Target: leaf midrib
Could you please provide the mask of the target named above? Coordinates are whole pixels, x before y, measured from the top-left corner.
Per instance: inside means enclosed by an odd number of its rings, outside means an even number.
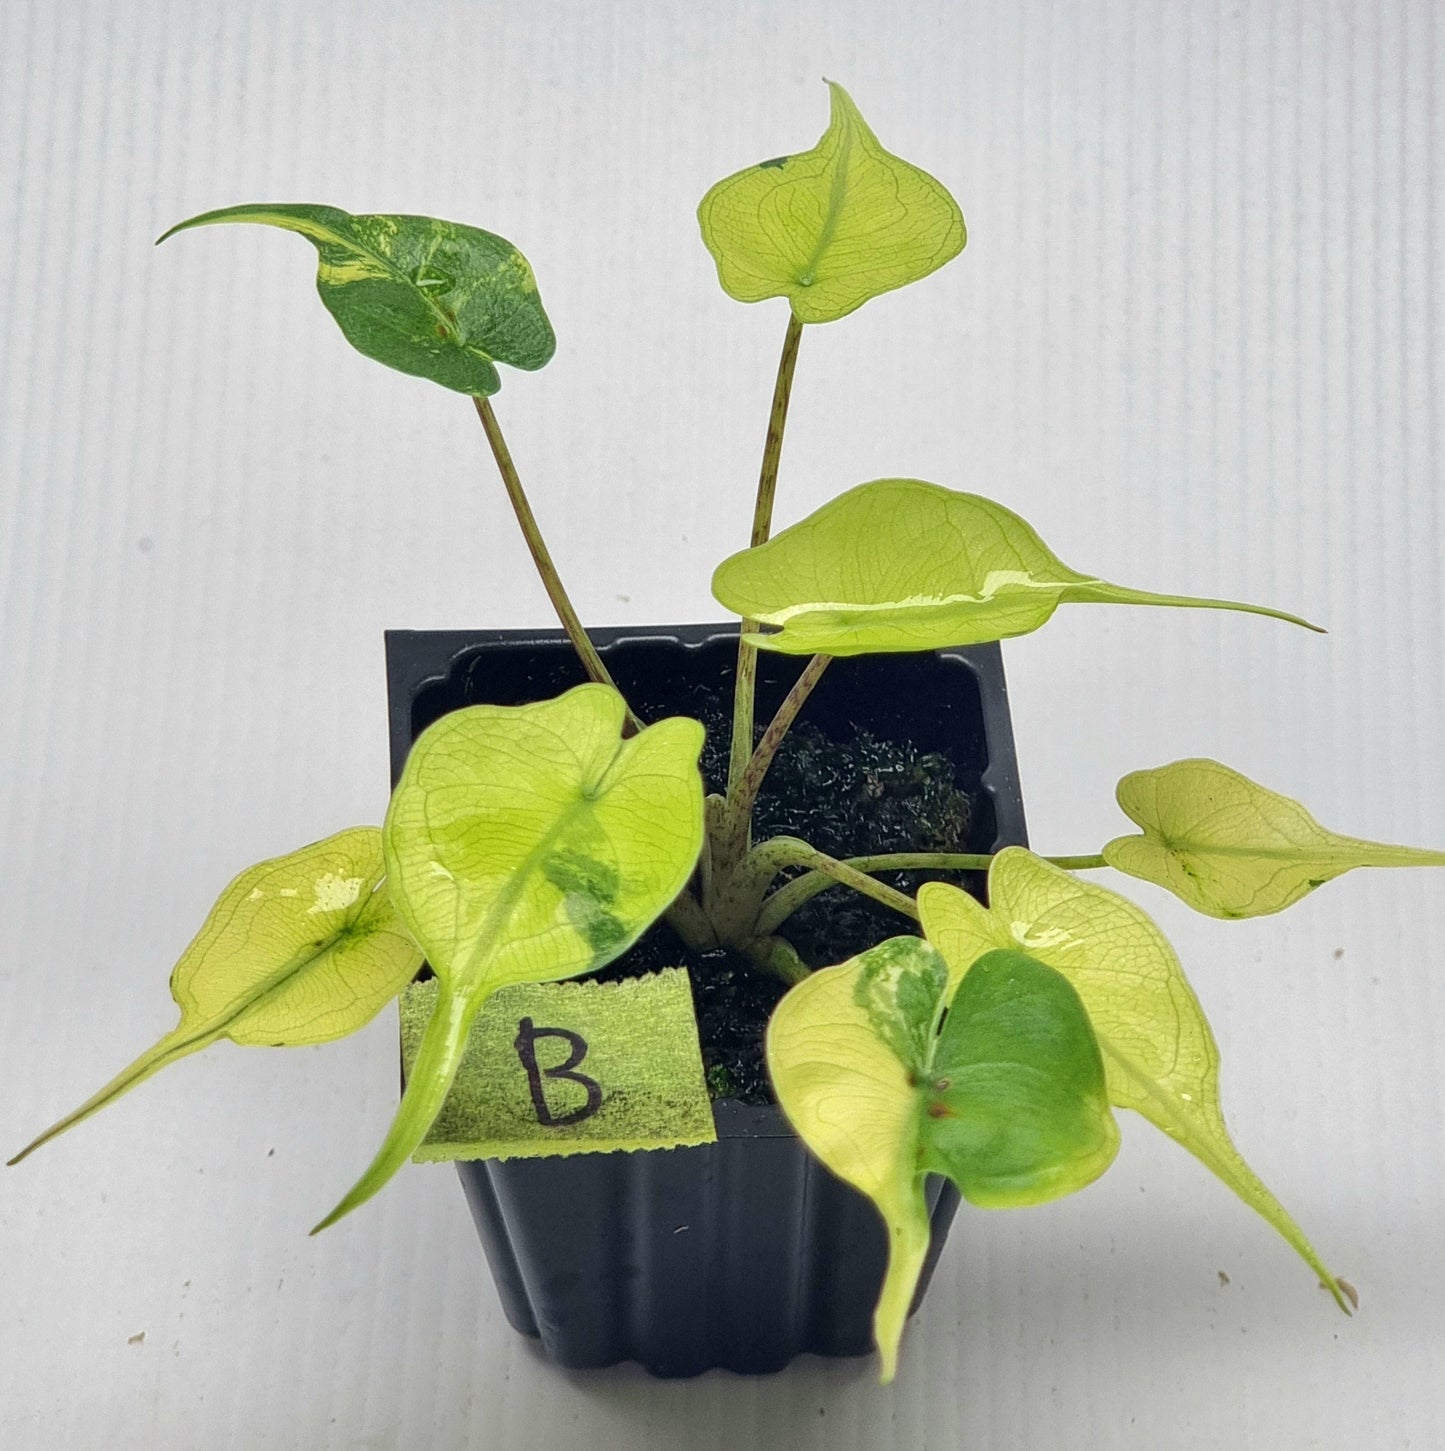
[[[622,754],[623,747],[620,743],[612,758],[597,778],[596,796],[588,797],[580,789],[576,799],[561,812],[551,828],[542,836],[512,872],[485,915],[475,934],[479,950],[457,974],[456,990],[466,995],[473,993],[486,979],[485,962],[496,953],[488,950],[487,944],[495,941],[515,909],[526,883],[558,839],[586,808],[595,806],[606,793],[605,782]]]
[[[1228,858],[1257,858],[1272,861],[1292,862],[1303,866],[1312,860],[1356,866],[1388,865],[1390,860],[1413,860],[1424,864],[1432,861],[1445,866],[1445,854],[1422,848],[1394,847],[1361,839],[1348,839],[1345,845],[1311,846],[1250,846],[1225,843],[1215,844],[1172,840],[1145,828],[1141,835],[1117,838],[1118,842],[1142,841],[1156,846],[1172,855],[1221,856]],[[1371,855],[1380,857],[1380,861],[1360,860],[1359,848],[1366,848]]]
[[[426,290],[420,287],[390,259],[355,239],[347,239],[321,223],[311,223],[315,232],[322,235],[332,244],[374,261],[396,281],[410,288],[421,300],[434,317],[446,330],[446,336],[449,340],[455,331],[457,346],[490,364],[497,362],[493,356],[475,347],[460,334],[460,325],[451,318],[435,303]],[[281,217],[287,213],[272,212]],[[435,245],[427,260],[435,253]],[[335,284],[340,287],[352,284]]]
[[[831,182],[827,209],[817,245],[806,266],[796,280],[801,287],[810,288],[816,283],[818,267],[831,244],[841,215],[846,191],[846,169],[853,145],[853,124],[851,118],[845,116],[841,132],[834,174]]]

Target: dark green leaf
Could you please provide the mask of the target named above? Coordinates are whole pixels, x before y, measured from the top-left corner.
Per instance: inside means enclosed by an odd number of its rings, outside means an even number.
[[[190,228],[226,222],[258,223],[297,232],[315,244],[319,257],[317,284],[321,299],[355,348],[377,361],[467,395],[490,396],[501,388],[495,361],[532,371],[548,363],[555,349],[555,337],[541,303],[529,263],[509,241],[486,231],[439,219],[402,215],[353,215],[332,207],[306,204],[249,204],[208,212],[172,227],[159,241]]]

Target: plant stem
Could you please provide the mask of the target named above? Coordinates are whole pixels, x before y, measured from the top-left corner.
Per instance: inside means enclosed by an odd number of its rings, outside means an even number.
[[[792,383],[803,325],[791,312],[778,367],[756,497],[750,547],[756,548],[769,539],[780,457]],[[730,799],[753,755],[754,700],[756,673],[756,648],[740,640],[736,670],[734,712],[731,743],[728,794]],[[744,618],[741,627],[742,635],[754,631],[758,623]]]
[[[727,801],[725,841],[736,840],[739,855],[747,851],[747,827],[758,791],[778,749],[799,712],[833,658],[819,653],[810,660],[790,689],[758,743]]]
[[[808,875],[786,885],[768,898],[756,920],[754,936],[768,937],[795,907],[777,916],[772,925],[766,925],[769,906],[791,888],[815,876],[822,878],[825,886],[844,884],[917,922],[918,910],[912,899],[900,892],[879,882],[849,861],[841,861],[818,850],[799,838],[777,837],[762,843],[748,855],[747,864],[756,868],[769,867],[775,870],[785,866],[801,866],[810,868]],[[798,901],[797,906],[817,891],[812,891]]]
[[[590,678],[615,690],[616,685],[588,636],[564,588],[531,509],[496,417],[487,398],[476,396],[473,400],[503,480],[510,501],[544,587],[566,633]],[[643,729],[643,724],[627,705],[623,735],[631,736]]]
[[[815,896],[846,880],[836,873],[823,870],[816,863],[805,861],[800,852],[795,858],[777,861],[777,865],[807,865],[813,868],[804,875],[786,883],[765,899],[758,916],[756,930],[761,935],[773,935],[787,918]],[[987,870],[994,857],[990,854],[918,853],[889,853],[845,859],[840,865],[859,873],[914,869],[946,870],[950,871]],[[1107,865],[1102,855],[1044,857],[1049,862],[1066,870],[1084,870],[1101,868]]]

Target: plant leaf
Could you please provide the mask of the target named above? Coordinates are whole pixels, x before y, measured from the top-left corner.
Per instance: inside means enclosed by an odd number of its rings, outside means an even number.
[[[828,81],[831,97],[830,125],[813,151],[768,160],[716,183],[703,198],[698,213],[704,243],[716,262],[721,286],[734,299],[748,303],[785,295],[801,323],[823,323],[841,318],[875,296],[919,280],[956,256],[965,244],[965,227],[958,205],[938,180],[883,150],[843,87]]]
[[[704,727],[689,718],[664,719],[624,741],[625,702],[611,687],[589,683],[548,702],[516,707],[478,705],[454,712],[434,723],[414,744],[392,798],[383,834],[389,887],[398,912],[423,949],[439,983],[437,997],[392,1127],[374,1161],[342,1201],[312,1232],[325,1228],[377,1192],[418,1147],[440,1110],[461,1060],[472,1022],[490,994],[505,984],[565,979],[604,965],[627,950],[684,887],[702,849],[703,791],[698,766]]]
[[[415,976],[422,956],[402,926],[381,883],[383,872],[381,831],[361,826],[245,870],[229,884],[171,973],[171,994],[182,1011],[178,1026],[72,1113],[60,1120],[9,1162],[15,1164],[48,1140],[86,1118],[162,1068],[225,1037],[244,1045],[301,1046],[334,1040],[361,1028]]]
[[[1115,838],[1102,849],[1106,861],[1118,870],[1168,889],[1196,911],[1218,918],[1235,919],[1278,913],[1318,887],[1356,867],[1445,866],[1445,852],[1389,845],[1337,834],[1321,827],[1299,802],[1264,788],[1216,760],[1192,759],[1126,775],[1116,787],[1118,804],[1144,834]]]
[[[947,884],[929,883],[919,891],[920,916],[928,939],[948,962],[951,979],[967,982],[971,967],[986,953],[1004,947],[1024,950],[1062,973],[1077,990],[1092,1021],[1104,1059],[1110,1102],[1141,1114],[1193,1154],[1271,1224],[1304,1259],[1345,1308],[1337,1284],[1300,1229],[1239,1154],[1228,1133],[1218,1099],[1219,1053],[1207,1021],[1173,950],[1155,924],[1133,903],[1100,887],[1085,882],[1020,848],[1010,847],[996,855],[989,871],[989,909]]]
[[[528,262],[509,241],[480,229],[428,217],[377,214],[355,215],[326,205],[245,204],[205,213],[173,226],[158,241],[190,228],[226,222],[259,223],[299,233],[315,245],[319,255],[317,286],[322,300],[351,344],[369,358],[464,394],[489,397],[501,388],[495,361],[530,371],[543,367],[553,355],[556,341]]]
[[[898,937],[803,980],[778,1003],[767,1031],[767,1058],[778,1100],[799,1135],[830,1170],[872,1199],[887,1225],[890,1260],[873,1321],[886,1382],[895,1374],[898,1345],[930,1240],[923,1181],[928,1173],[946,1174],[976,1205],[1003,1207],[1040,1203],[1084,1187],[1105,1170],[1117,1151],[1118,1135],[1104,1092],[1104,1071],[1089,1020],[1075,991],[1060,974],[1018,951],[992,952],[950,995],[947,966],[937,952],[915,937]],[[940,1035],[937,1023],[951,997],[951,1006]]]
[[[779,627],[781,633],[746,635],[754,645],[783,653],[844,655],[937,649],[996,640],[1031,632],[1046,623],[1061,602],[1112,603],[1236,610],[1267,616],[1318,629],[1297,617],[1261,606],[1132,590],[1074,571],[1061,562],[1023,519],[991,500],[917,480],[885,479],[857,485],[761,546],[736,553],[719,565],[712,582],[714,596],[735,614]]]

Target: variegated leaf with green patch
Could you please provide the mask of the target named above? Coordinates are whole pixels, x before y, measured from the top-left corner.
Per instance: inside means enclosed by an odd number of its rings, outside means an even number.
[[[376,1193],[418,1147],[446,1099],[475,1017],[492,992],[509,983],[562,980],[601,966],[623,953],[680,893],[697,862],[703,835],[703,791],[698,766],[704,727],[689,718],[667,718],[624,740],[625,703],[612,687],[589,683],[546,702],[517,707],[478,705],[443,716],[415,742],[392,797],[384,832],[389,889],[401,917],[424,950],[439,982],[438,994],[393,1124],[372,1165],[316,1230],[324,1228]]]
[[[1060,974],[1017,950],[991,953],[978,963],[956,992],[950,992],[947,964],[935,950],[916,937],[898,937],[837,966],[814,973],[790,990],[775,1010],[767,1034],[767,1062],[779,1103],[799,1135],[830,1170],[869,1197],[885,1220],[890,1258],[873,1323],[886,1381],[893,1377],[900,1338],[930,1241],[924,1182],[930,1172],[949,1176],[972,1203],[993,1208],[1041,1203],[1082,1188],[1103,1173],[1117,1152],[1118,1133],[1107,1103],[1098,1046],[1078,994]]]
[[[1230,768],[1209,759],[1190,759],[1124,776],[1117,785],[1118,804],[1143,833],[1113,839],[1102,849],[1106,861],[1118,870],[1168,889],[1196,911],[1219,918],[1236,919],[1272,914],[1290,906],[1321,885],[1356,867],[1445,866],[1445,852],[1384,844],[1340,835],[1321,826],[1299,802],[1264,788]]]
[[[555,338],[529,265],[518,249],[501,237],[476,228],[434,218],[394,214],[353,214],[325,205],[280,203],[241,205],[207,212],[170,228],[159,241],[190,228],[229,222],[259,223],[299,233],[315,245],[319,257],[317,285],[321,299],[353,346],[370,358],[464,394],[489,397],[501,388],[496,361],[525,370],[541,369],[555,352]]]
[[[923,278],[958,254],[966,243],[963,217],[951,194],[935,178],[884,150],[843,87],[830,82],[831,124],[811,151],[769,159],[718,182],[704,197],[698,213],[703,239],[717,265],[720,284],[730,296],[745,303],[786,296],[800,323],[823,323],[841,318],[876,296]]]
[[[995,857],[988,876],[989,908],[945,883],[926,883],[917,896],[926,937],[946,959],[952,980],[966,982],[975,962],[1002,947],[1025,951],[1058,970],[1076,987],[1095,1029],[1106,1067],[1109,1097],[1113,1105],[1137,1111],[1197,1157],[1286,1239],[1345,1307],[1338,1285],[1301,1230],[1240,1155],[1228,1133],[1219,1101],[1219,1053],[1209,1025],[1175,954],[1157,926],[1133,903],[1105,889],[1083,881],[1020,848],[1009,847]]]
[[[1115,585],[1066,567],[1022,518],[989,499],[916,480],[886,479],[857,485],[762,545],[736,553],[717,567],[712,583],[714,596],[732,612],[778,629],[745,637],[755,645],[783,653],[834,655],[929,650],[997,640],[1031,632],[1046,623],[1061,603],[1109,603],[1233,610],[1268,616],[1318,630],[1298,617],[1265,607],[1230,601],[1153,593]]]
[[[333,1041],[362,1027],[414,977],[422,956],[398,919],[383,885],[382,834],[375,826],[349,829],[291,854],[250,867],[231,882],[172,971],[171,992],[182,1013],[178,1026],[72,1113],[59,1121],[12,1159],[12,1164],[168,1065],[225,1037],[242,1045],[297,1046]]]

